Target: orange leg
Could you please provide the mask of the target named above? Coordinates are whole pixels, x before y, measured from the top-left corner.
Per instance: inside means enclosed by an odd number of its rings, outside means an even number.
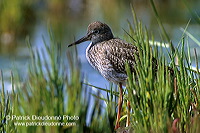
[[[127,128],[130,124],[130,109],[131,109],[130,105],[130,101],[127,100],[127,117],[126,126]]]
[[[123,101],[123,92],[122,85],[123,84],[119,83],[119,92],[118,105],[117,118],[116,122],[115,129],[117,129],[121,126],[120,125],[119,121],[121,116],[121,112]]]

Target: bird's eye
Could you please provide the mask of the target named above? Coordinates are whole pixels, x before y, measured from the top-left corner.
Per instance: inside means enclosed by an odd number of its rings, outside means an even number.
[[[99,30],[94,30],[93,33],[98,34],[99,32]]]

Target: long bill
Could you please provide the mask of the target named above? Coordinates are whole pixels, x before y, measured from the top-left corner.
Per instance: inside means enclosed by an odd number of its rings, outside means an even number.
[[[86,41],[89,41],[89,37],[87,35],[78,40],[73,43],[69,44],[68,47],[72,47],[71,46],[79,44]]]

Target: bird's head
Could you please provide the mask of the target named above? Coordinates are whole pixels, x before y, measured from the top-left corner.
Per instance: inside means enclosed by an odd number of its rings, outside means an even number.
[[[74,45],[79,44],[86,41],[90,41],[94,44],[104,41],[109,40],[113,38],[113,36],[112,32],[110,28],[107,24],[97,21],[95,22],[94,22],[90,24],[89,25],[87,29],[87,34],[83,37],[80,39],[69,45],[67,46],[69,47]]]

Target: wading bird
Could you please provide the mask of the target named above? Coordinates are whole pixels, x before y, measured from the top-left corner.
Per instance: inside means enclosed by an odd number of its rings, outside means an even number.
[[[85,36],[71,44],[67,46],[69,47],[87,41],[91,41],[86,50],[86,57],[91,66],[99,72],[105,79],[118,85],[119,87],[118,109],[117,114],[117,118],[116,122],[115,129],[119,129],[120,125],[119,121],[121,116],[121,112],[123,100],[123,90],[122,86],[125,86],[127,78],[127,75],[125,67],[125,66],[127,62],[129,66],[132,73],[136,73],[134,68],[136,64],[136,56],[139,56],[138,48],[134,45],[126,42],[118,38],[115,38],[110,28],[107,24],[98,21],[90,24],[89,25],[87,29],[87,33]],[[127,119],[127,124],[125,125],[129,126],[129,119]],[[130,104],[129,107],[130,109]]]

